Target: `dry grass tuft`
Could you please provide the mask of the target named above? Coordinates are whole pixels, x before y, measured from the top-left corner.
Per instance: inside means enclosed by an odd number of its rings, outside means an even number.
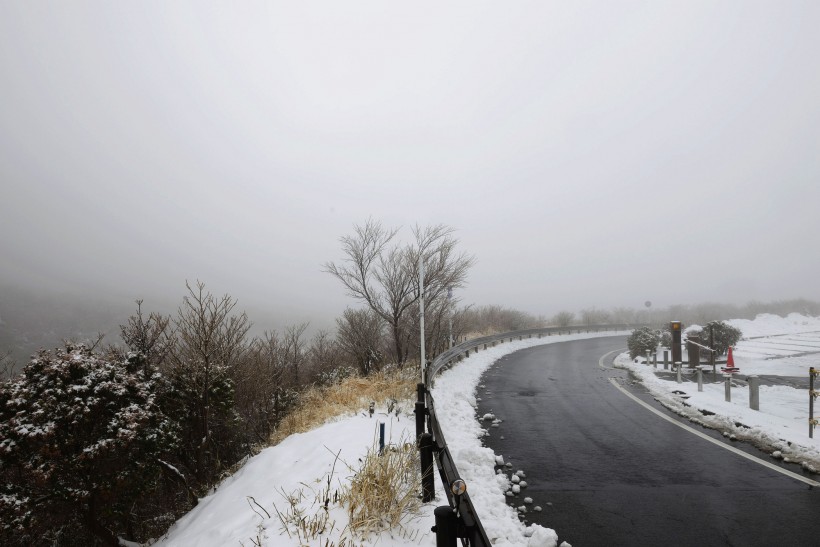
[[[386,447],[384,453],[380,455],[375,447],[370,449],[360,468],[355,470],[349,486],[343,491],[342,500],[347,507],[349,518],[349,529],[361,537],[384,530],[403,530],[403,523],[418,514],[421,504],[418,494],[421,489],[418,451],[415,443],[404,442],[399,445]]]
[[[414,399],[417,374],[414,367],[408,366],[402,371],[379,372],[366,377],[354,377],[343,380],[340,384],[318,388],[312,388],[301,395],[298,408],[285,417],[271,437],[271,445],[277,444],[291,434],[305,432],[315,428],[340,415],[367,409],[370,402],[375,401],[377,405],[385,404],[391,400],[400,402]]]

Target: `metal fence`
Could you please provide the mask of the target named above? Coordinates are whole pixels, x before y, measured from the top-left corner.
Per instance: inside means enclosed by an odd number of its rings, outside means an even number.
[[[423,499],[426,503],[434,499],[434,464],[438,471],[450,505],[435,509],[436,547],[448,547],[456,545],[459,538],[464,546],[491,547],[491,543],[483,527],[449,450],[436,413],[435,401],[430,391],[438,374],[453,364],[475,353],[506,342],[564,334],[626,330],[636,326],[624,324],[562,327],[551,327],[516,331],[473,339],[461,343],[438,355],[426,369],[424,376],[425,382],[418,384],[418,399],[416,405],[416,431],[421,452]]]

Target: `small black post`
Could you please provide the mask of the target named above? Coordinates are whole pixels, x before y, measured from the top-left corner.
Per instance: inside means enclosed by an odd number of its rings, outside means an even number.
[[[672,361],[676,363],[677,362],[682,361],[682,350],[681,343],[682,323],[679,321],[672,321],[670,324],[670,329],[672,333],[672,345],[671,349],[672,353]]]
[[[380,421],[379,426],[379,455],[383,455],[384,451],[385,441],[385,423]]]
[[[434,491],[434,477],[433,468],[434,464],[433,453],[433,439],[431,433],[423,433],[420,437],[419,443],[422,479],[422,499],[423,503],[427,503],[433,500],[435,496]]]
[[[453,510],[450,506],[439,506],[434,510],[435,526],[432,528],[436,535],[436,547],[455,547],[457,544],[457,518]]]
[[[415,415],[416,427],[416,438],[419,439],[421,435],[425,432],[426,410],[426,405],[422,402],[416,402],[414,411]]]
[[[415,405],[415,411],[414,409],[416,424],[416,438],[418,440],[425,430],[426,413],[425,394],[425,387],[423,383],[417,383],[417,389],[418,399]]]
[[[813,439],[814,428],[817,424],[817,421],[814,417],[814,400],[818,395],[815,389],[815,380],[818,375],[818,371],[811,366],[809,374],[809,396],[810,394],[809,403],[809,437]]]

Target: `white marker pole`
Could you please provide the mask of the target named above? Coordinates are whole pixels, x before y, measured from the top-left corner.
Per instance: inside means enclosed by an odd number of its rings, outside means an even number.
[[[453,287],[449,287],[447,294],[448,311],[449,323],[449,337],[448,348],[452,348],[454,344],[453,339],[453,331],[452,333],[453,323],[452,288]]]
[[[424,303],[424,267],[423,256],[420,255],[419,260],[419,276],[420,298],[420,355],[421,377],[422,383],[426,385],[426,366],[425,343],[425,325],[424,318],[425,314]]]

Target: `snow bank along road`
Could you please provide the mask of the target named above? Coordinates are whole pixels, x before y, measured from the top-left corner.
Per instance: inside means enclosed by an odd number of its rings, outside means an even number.
[[[485,440],[486,445],[527,474],[528,488],[510,501],[519,506],[526,495],[545,510],[526,514],[528,520],[554,529],[571,544],[587,546],[643,545],[708,546],[817,545],[820,540],[820,492],[810,485],[727,450],[656,415],[623,394],[609,380],[613,378],[634,395],[660,409],[642,388],[631,385],[626,371],[599,367],[600,357],[626,346],[624,336],[562,342],[525,349],[504,357],[486,372],[478,391],[480,415],[491,412],[502,421]],[[719,434],[701,431],[727,444]],[[773,461],[767,454],[756,452],[761,460]]]

